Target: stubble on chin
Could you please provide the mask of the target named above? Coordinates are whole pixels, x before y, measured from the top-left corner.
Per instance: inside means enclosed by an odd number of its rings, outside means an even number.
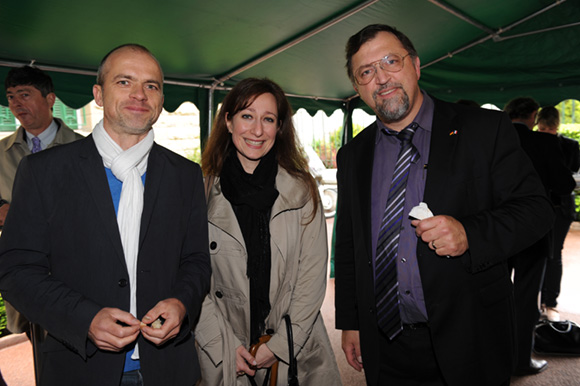
[[[398,98],[393,98],[385,100],[381,100],[378,95],[382,90],[378,90],[372,95],[375,102],[375,112],[379,118],[384,123],[390,123],[399,121],[407,115],[409,111],[410,103],[409,98],[405,90],[401,88],[403,95]]]
[[[127,134],[136,135],[142,135],[148,133],[152,128],[154,121],[155,120],[149,119],[142,123],[131,122],[131,121],[126,119],[122,119],[120,123],[124,130]]]

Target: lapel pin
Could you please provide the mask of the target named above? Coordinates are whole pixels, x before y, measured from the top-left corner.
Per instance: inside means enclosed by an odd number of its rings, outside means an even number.
[[[455,135],[457,134],[457,130],[455,130],[449,133],[450,136]]]

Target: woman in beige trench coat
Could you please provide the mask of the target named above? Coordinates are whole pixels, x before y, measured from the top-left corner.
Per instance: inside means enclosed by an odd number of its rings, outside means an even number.
[[[298,148],[289,104],[279,86],[267,79],[246,79],[238,84],[225,98],[202,158],[202,167],[206,176],[208,196],[209,239],[213,273],[210,292],[204,302],[196,332],[202,375],[202,385],[251,385],[251,378],[260,386],[268,368],[279,359],[278,385],[287,385],[289,354],[284,314],[290,315],[300,386],[341,385],[340,376],[320,311],[325,294],[328,256],[326,226],[315,183],[308,171],[307,163]],[[270,341],[261,346],[253,358],[248,351],[258,335],[271,334]]]

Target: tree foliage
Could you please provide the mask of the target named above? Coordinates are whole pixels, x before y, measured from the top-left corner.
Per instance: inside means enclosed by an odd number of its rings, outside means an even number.
[[[570,138],[575,139],[575,140],[580,142],[580,124],[565,124],[560,126],[559,133],[564,136]]]
[[[580,101],[576,100],[566,100],[555,106],[560,112],[560,116],[561,124],[580,124]]]
[[[0,335],[1,337],[3,333],[6,328],[6,324],[7,324],[6,318],[5,305],[1,295],[0,296]]]
[[[336,168],[336,155],[341,145],[341,141],[343,129],[342,125],[339,128],[330,134],[327,140],[322,140],[318,139],[313,141],[312,146],[324,164],[326,168]],[[359,124],[353,124],[353,137],[355,136],[365,128]]]

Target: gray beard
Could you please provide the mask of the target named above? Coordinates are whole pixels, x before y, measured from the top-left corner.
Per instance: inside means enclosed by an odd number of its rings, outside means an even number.
[[[390,123],[399,121],[407,115],[409,111],[410,102],[407,94],[402,88],[403,95],[400,99],[394,100],[384,100],[380,105],[376,96],[380,91],[380,90],[376,92],[373,96],[375,101],[376,111],[375,111],[380,120],[384,123]]]

